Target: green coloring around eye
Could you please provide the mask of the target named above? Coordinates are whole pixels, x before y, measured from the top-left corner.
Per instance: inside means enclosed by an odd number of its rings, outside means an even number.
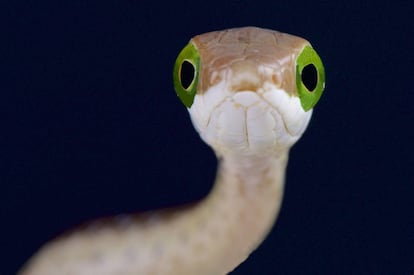
[[[196,94],[199,76],[200,57],[198,51],[190,41],[183,49],[178,56],[175,63],[173,71],[173,81],[175,90],[178,96],[184,105],[189,109],[193,103]]]
[[[314,49],[310,46],[305,46],[301,53],[298,56],[296,60],[296,85],[299,97],[301,102],[302,108],[306,111],[308,111],[314,107],[320,98],[323,92],[325,85],[325,73],[323,64],[320,58]]]

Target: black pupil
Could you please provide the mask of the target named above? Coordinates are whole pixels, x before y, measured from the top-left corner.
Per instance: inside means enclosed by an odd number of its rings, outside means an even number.
[[[185,90],[186,89],[189,88],[194,79],[195,73],[195,69],[193,65],[189,61],[185,60],[184,61],[181,66],[181,70],[180,75],[181,84]]]
[[[303,68],[301,76],[302,82],[309,91],[312,92],[316,88],[318,79],[318,75],[316,67],[312,64],[308,64]]]

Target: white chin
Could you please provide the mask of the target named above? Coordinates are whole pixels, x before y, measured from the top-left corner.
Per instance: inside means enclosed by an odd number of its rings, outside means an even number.
[[[189,111],[193,123],[203,140],[213,148],[218,156],[230,154],[239,155],[256,155],[273,154],[287,150],[298,140],[306,128],[311,117],[312,110],[306,112],[302,109],[299,98],[289,95],[284,91],[273,87],[255,92],[249,91],[228,92],[224,87],[216,85],[204,93],[196,95],[194,102]]]

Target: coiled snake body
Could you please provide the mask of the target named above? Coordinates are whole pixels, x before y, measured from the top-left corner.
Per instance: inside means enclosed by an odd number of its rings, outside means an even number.
[[[183,104],[188,108],[193,124],[203,140],[212,147],[219,161],[217,176],[214,188],[206,198],[191,207],[157,211],[142,215],[132,215],[103,222],[94,222],[46,244],[24,266],[18,275],[158,275],[212,275],[227,274],[242,262],[263,240],[276,220],[283,196],[285,170],[290,148],[304,132],[311,117],[312,109],[323,92],[325,79],[323,66],[319,57],[307,41],[298,37],[274,31],[252,27],[246,27],[208,33],[194,37],[179,55],[174,67],[174,83],[176,91]]]

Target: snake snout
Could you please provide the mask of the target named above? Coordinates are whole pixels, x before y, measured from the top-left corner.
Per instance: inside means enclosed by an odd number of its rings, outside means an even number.
[[[262,84],[262,80],[256,64],[255,62],[248,60],[244,60],[235,62],[231,65],[230,72],[230,77],[227,78],[230,83],[230,87],[232,92],[249,91],[256,92],[260,88]]]

